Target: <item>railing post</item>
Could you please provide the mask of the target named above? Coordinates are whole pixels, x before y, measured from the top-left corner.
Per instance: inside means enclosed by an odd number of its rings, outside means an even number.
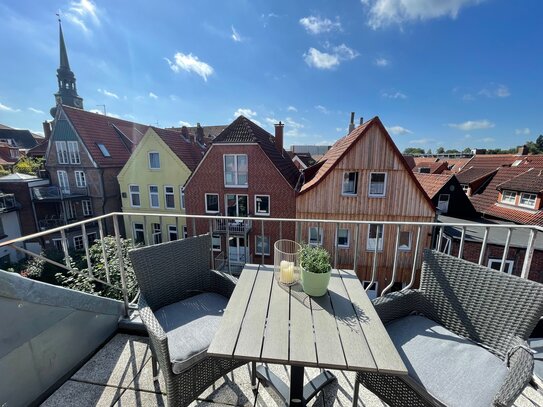
[[[370,282],[367,287],[366,290],[367,292],[375,282],[377,265],[377,257],[379,241],[379,226],[380,225],[376,224],[376,241],[374,249],[374,253],[372,267],[372,273]],[[368,237],[371,228],[371,224],[368,224]]]
[[[261,223],[261,265],[265,264],[264,263],[264,221],[262,218]],[[246,244],[248,243],[247,241]],[[271,247],[270,250],[271,252]],[[270,243],[271,245],[271,242]]]
[[[213,225],[212,219],[209,219],[208,221],[210,238],[211,240],[211,245],[210,249],[211,257],[211,268],[214,269],[215,269],[215,263],[213,247],[213,228],[212,223]]]
[[[124,263],[123,251],[119,229],[118,215],[113,215],[114,229],[115,236],[117,247],[117,252],[119,264],[119,268],[121,280],[121,285],[122,289],[124,306],[125,310],[125,316],[128,317],[129,315],[129,302],[127,289],[126,278]]]
[[[86,228],[85,224],[82,224],[81,227],[82,231],[82,235],[87,265],[87,270],[90,277],[93,277],[93,272],[90,257],[89,245],[87,237]]]
[[[508,252],[511,239],[512,232],[512,228],[508,228],[508,232],[505,245],[504,248],[503,256],[502,257],[502,261],[500,267],[500,272],[504,272],[505,268],[505,263],[508,256]]]
[[[416,274],[417,257],[418,257],[419,248],[421,233],[421,226],[418,226],[415,247],[413,254],[413,262],[412,267],[411,278],[409,284],[403,289],[408,289],[412,287],[414,283]]]
[[[466,229],[464,225],[462,228],[460,244],[459,243],[458,258],[460,258],[461,260],[463,253],[465,241],[465,237]]]
[[[535,243],[537,235],[537,231],[535,229],[531,229],[528,243],[525,254],[521,275],[521,278],[528,279],[535,247]]]
[[[356,274],[357,267],[358,263],[359,240],[360,230],[360,224],[356,224],[355,241],[354,251],[353,268],[354,273]]]
[[[192,218],[192,222],[193,236],[196,236],[197,235],[196,230],[196,219],[194,218]]]
[[[443,237],[444,227],[445,226],[441,226],[439,231],[438,238],[437,251],[441,252],[441,246]]]
[[[400,225],[396,225],[396,233],[395,248],[393,264],[392,276],[389,285],[382,290],[381,295],[385,295],[393,286],[395,282],[397,271],[398,250],[399,244],[400,229]]]
[[[106,280],[109,284],[110,282],[109,261],[108,261],[106,249],[105,245],[104,240],[103,219],[100,219],[98,223],[99,228],[99,232],[101,244],[102,253],[104,260],[104,265],[106,276]]]
[[[485,230],[482,244],[478,262],[479,265],[482,265],[484,259],[484,255],[486,248],[488,240],[489,232],[489,227],[485,227]]]
[[[300,244],[302,243],[302,233],[301,222],[295,221],[295,226],[297,231],[296,232],[297,236],[296,237],[297,242]]]
[[[68,248],[68,244],[65,229],[61,229],[61,242],[63,250],[65,263],[69,270],[72,270]]]
[[[336,223],[335,233],[334,252],[334,269],[337,269],[338,251],[338,237],[339,227],[339,223]]]

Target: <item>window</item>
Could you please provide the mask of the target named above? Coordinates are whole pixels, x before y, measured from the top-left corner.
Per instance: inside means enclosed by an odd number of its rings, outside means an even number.
[[[68,175],[66,171],[58,170],[60,171],[57,171],[59,186],[62,194],[69,194],[70,192],[69,184]]]
[[[133,226],[134,232],[133,237],[134,235],[134,241],[136,244],[140,243],[145,244],[145,236],[144,225],[141,223],[134,223]]]
[[[184,187],[180,187],[180,203],[181,209],[185,209],[185,194]]]
[[[467,184],[461,184],[462,188],[464,192],[465,193],[467,194],[469,190],[469,185]]]
[[[75,236],[73,239],[74,245],[74,249],[77,250],[83,250],[84,248],[83,237],[81,236]]]
[[[10,157],[13,158],[18,158],[20,155],[19,150],[17,149],[10,149]]]
[[[188,230],[186,225],[184,226],[183,227],[183,238],[187,238],[188,236]]]
[[[421,173],[428,173],[429,175],[430,171],[430,168],[428,167],[420,167],[418,172]]]
[[[93,232],[94,233],[91,233],[87,234],[87,238],[89,246],[93,244],[97,239],[97,234]]]
[[[255,214],[260,215],[264,215],[269,216],[270,214],[270,196],[268,195],[255,195]]]
[[[261,235],[257,235],[256,237],[255,235],[255,255],[262,255],[262,237]],[[264,236],[263,243],[264,241],[264,250],[263,254],[266,255],[270,255],[270,240],[269,236]]]
[[[339,228],[337,232],[337,246],[340,248],[348,248],[349,246],[350,233],[349,229],[343,229]]]
[[[159,200],[159,193],[158,186],[154,185],[150,185],[149,188],[149,193],[150,207],[153,208],[158,208],[160,207]]]
[[[452,242],[452,238],[448,236],[444,235],[443,236],[441,246],[441,247],[437,249],[444,253],[449,254],[451,253]]]
[[[84,188],[87,186],[85,173],[82,171],[75,171],[76,185],[79,188]]]
[[[536,194],[530,193],[522,193],[520,198],[519,205],[520,206],[522,206],[534,209],[535,208],[536,200]]]
[[[68,164],[68,155],[67,146],[65,141],[56,141],[55,144],[56,145],[57,157],[58,164]]]
[[[489,259],[488,262],[488,267],[499,271],[501,267],[502,261],[501,259]],[[506,260],[505,263],[504,272],[508,274],[512,274],[513,271],[514,261],[510,260]]]
[[[97,145],[99,148],[104,157],[111,157],[111,156],[108,150],[105,145],[101,143],[97,143]]]
[[[149,152],[149,168],[152,169],[160,169],[160,157],[158,152]]]
[[[175,225],[168,225],[168,231],[169,241],[173,241],[178,240],[178,235],[177,226]]]
[[[174,187],[172,186],[166,186],[164,187],[165,199],[165,205],[166,209],[175,209],[175,200]]]
[[[93,213],[92,208],[91,201],[89,200],[82,200],[82,207],[83,215],[86,216],[92,216]]]
[[[129,186],[130,194],[130,198],[131,206],[134,207],[140,207],[141,203],[140,198],[140,190],[138,185],[131,185]]]
[[[369,194],[370,197],[384,197],[386,192],[386,173],[370,173],[370,177]]]
[[[63,251],[62,240],[63,239],[52,239],[53,245],[57,251]]]
[[[72,164],[80,164],[81,161],[79,152],[78,143],[77,141],[68,141],[67,146],[68,146],[68,150],[70,162]]]
[[[503,190],[502,193],[501,202],[509,204],[514,205],[516,201],[516,197],[517,193],[513,191],[507,191]]]
[[[213,251],[220,252],[221,250],[221,239],[219,235],[212,235],[212,245]]]
[[[219,198],[218,194],[205,194],[206,208],[206,213],[212,213],[214,214],[219,212]]]
[[[399,238],[399,242],[398,249],[401,251],[407,251],[411,250],[411,232],[409,231],[400,231]]]
[[[322,245],[323,243],[323,233],[322,228],[318,227],[309,227],[309,237],[308,241],[309,245]]]
[[[356,195],[357,193],[358,176],[358,172],[345,172],[343,175],[342,195]]]
[[[369,299],[372,300],[376,298],[377,298],[378,288],[378,282],[376,281],[369,286],[371,281],[367,280],[363,280],[363,288],[365,289]]]
[[[248,159],[246,154],[232,154],[230,155],[224,155],[224,178],[226,186],[248,186]]]
[[[152,234],[153,244],[158,244],[162,243],[162,237],[161,228],[161,224],[159,223],[152,223]]]
[[[66,219],[69,220],[74,219],[76,218],[74,206],[73,208],[73,202],[70,200],[69,200],[65,202],[66,215]]]
[[[438,202],[437,209],[442,213],[446,214],[448,212],[448,208],[449,204],[450,196],[449,194],[440,194],[438,198]]]
[[[226,212],[228,216],[237,217],[244,217],[248,216],[248,195],[226,194]]]
[[[379,224],[370,224],[368,229],[367,248],[368,251],[373,251],[377,248],[378,252],[383,250],[383,225]]]

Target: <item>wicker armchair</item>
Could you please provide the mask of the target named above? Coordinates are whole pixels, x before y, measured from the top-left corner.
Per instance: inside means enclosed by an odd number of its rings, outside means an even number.
[[[491,379],[486,376],[476,378],[482,385],[475,389],[465,390],[474,393],[474,401],[478,396],[477,391],[492,389],[484,404],[495,406],[510,406],[531,380],[533,369],[533,355],[528,349],[526,341],[543,313],[543,285],[493,270],[435,251],[425,250],[420,285],[418,290],[406,290],[389,294],[375,300],[374,305],[408,368],[409,377],[395,377],[387,374],[359,372],[356,379],[354,405],[358,398],[358,385],[362,384],[391,406],[430,406],[459,405],[451,402],[444,402],[438,393],[442,390],[453,392],[451,397],[464,397],[464,405],[482,405],[473,401],[465,402],[466,396],[460,389],[450,390],[454,386],[445,380],[470,375],[478,369],[473,358],[457,367],[456,374],[451,374],[445,365],[431,366],[430,373],[438,376],[445,371],[449,372],[437,392],[430,392],[428,384],[423,382],[417,372],[412,373],[416,363],[408,358],[404,346],[412,345],[414,340],[437,340],[446,346],[442,332],[448,330],[454,346],[466,341],[465,346],[476,352],[488,354],[488,358],[494,358],[504,372],[500,379],[486,388]],[[392,325],[408,318],[417,318],[417,314],[424,316],[426,321],[439,324],[441,328],[415,333],[399,347],[394,335]],[[423,349],[418,355],[431,353],[430,349]],[[396,331],[396,335],[402,336],[402,331]],[[410,325],[404,325],[403,329],[409,329]]]
[[[236,284],[236,280],[230,276],[210,269],[211,239],[209,234],[132,250],[129,253],[139,285],[141,294],[138,306],[141,318],[148,331],[153,358],[153,373],[156,381],[158,373],[157,362],[164,375],[167,397],[169,406],[187,406],[200,394],[222,376],[246,362],[211,357],[207,357],[205,344],[214,333],[209,320],[205,320],[206,314],[216,305],[204,303],[210,298],[217,300],[220,306],[226,304]],[[189,347],[200,342],[200,353],[189,350],[189,360],[176,360],[174,353],[178,341],[182,346]],[[196,336],[196,341],[184,331],[175,333],[175,328],[187,329],[190,325],[194,331],[194,324],[200,320],[197,332],[188,332]],[[217,310],[211,317],[215,323],[222,310]],[[194,312],[199,313],[192,321],[188,315]],[[169,309],[170,315],[164,314]]]

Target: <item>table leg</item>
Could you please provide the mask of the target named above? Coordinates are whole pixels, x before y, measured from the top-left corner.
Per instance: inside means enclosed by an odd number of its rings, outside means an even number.
[[[291,381],[290,385],[289,406],[305,406],[304,391],[303,381],[304,381],[304,366],[291,366]]]

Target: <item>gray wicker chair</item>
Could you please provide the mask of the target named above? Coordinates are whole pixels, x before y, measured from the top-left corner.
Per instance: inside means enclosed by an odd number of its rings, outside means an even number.
[[[221,310],[216,310],[211,324],[208,320],[204,320],[209,309],[222,307],[228,301],[237,281],[230,276],[210,269],[211,239],[209,235],[200,236],[136,249],[129,252],[141,293],[138,306],[140,316],[148,331],[153,358],[153,374],[156,380],[158,373],[157,360],[165,380],[168,406],[187,406],[200,394],[222,376],[247,362],[209,357],[204,353],[207,348],[201,348],[213,333],[212,325],[217,323]],[[189,332],[195,335],[196,340],[188,339],[185,331],[177,332],[177,342],[172,335],[173,328],[184,327],[193,322],[186,316],[196,309],[200,314],[200,323],[197,330],[208,332],[207,338],[200,332]],[[195,342],[204,341],[198,354],[192,354],[189,362],[176,360],[174,356],[176,342],[189,347]],[[220,307],[212,304],[209,308],[205,301],[209,301],[209,296],[218,301]],[[165,318],[161,318],[169,308],[172,312]],[[184,306],[188,301],[188,308],[176,309],[179,305]]]
[[[543,314],[543,285],[493,270],[438,252],[425,250],[419,289],[396,292],[374,300],[374,306],[390,334],[410,373],[406,378],[371,372],[358,372],[355,386],[354,405],[357,404],[359,384],[363,385],[391,406],[432,406],[455,405],[451,402],[444,402],[440,395],[429,391],[428,383],[435,379],[431,378],[424,383],[415,368],[415,358],[409,360],[405,346],[414,342],[396,340],[398,336],[405,335],[405,331],[411,329],[411,325],[403,325],[403,331],[394,331],[393,326],[403,320],[420,318],[440,325],[450,331],[454,344],[462,343],[476,352],[486,354],[490,352],[496,356],[482,355],[496,360],[503,372],[498,381],[494,380],[492,386],[485,387],[493,373],[477,378],[482,385],[478,388],[484,390],[493,389],[483,403],[495,406],[510,406],[531,380],[533,369],[533,355],[528,349],[526,340]],[[443,336],[437,328],[412,334],[409,339],[427,341],[436,339],[446,346],[443,338],[450,340],[451,336]],[[465,406],[479,405],[475,401],[480,394],[452,390],[453,385],[447,381],[438,389],[452,392],[453,397],[474,394],[473,402],[464,403]],[[463,375],[468,376],[470,370],[479,372],[480,365],[474,370],[474,359],[462,365],[455,375],[464,381]],[[448,371],[443,364],[434,367],[431,360],[429,372],[437,376]],[[427,348],[418,353],[426,357],[432,351]],[[461,358],[452,360],[452,365]],[[450,375],[445,378],[455,379]]]

